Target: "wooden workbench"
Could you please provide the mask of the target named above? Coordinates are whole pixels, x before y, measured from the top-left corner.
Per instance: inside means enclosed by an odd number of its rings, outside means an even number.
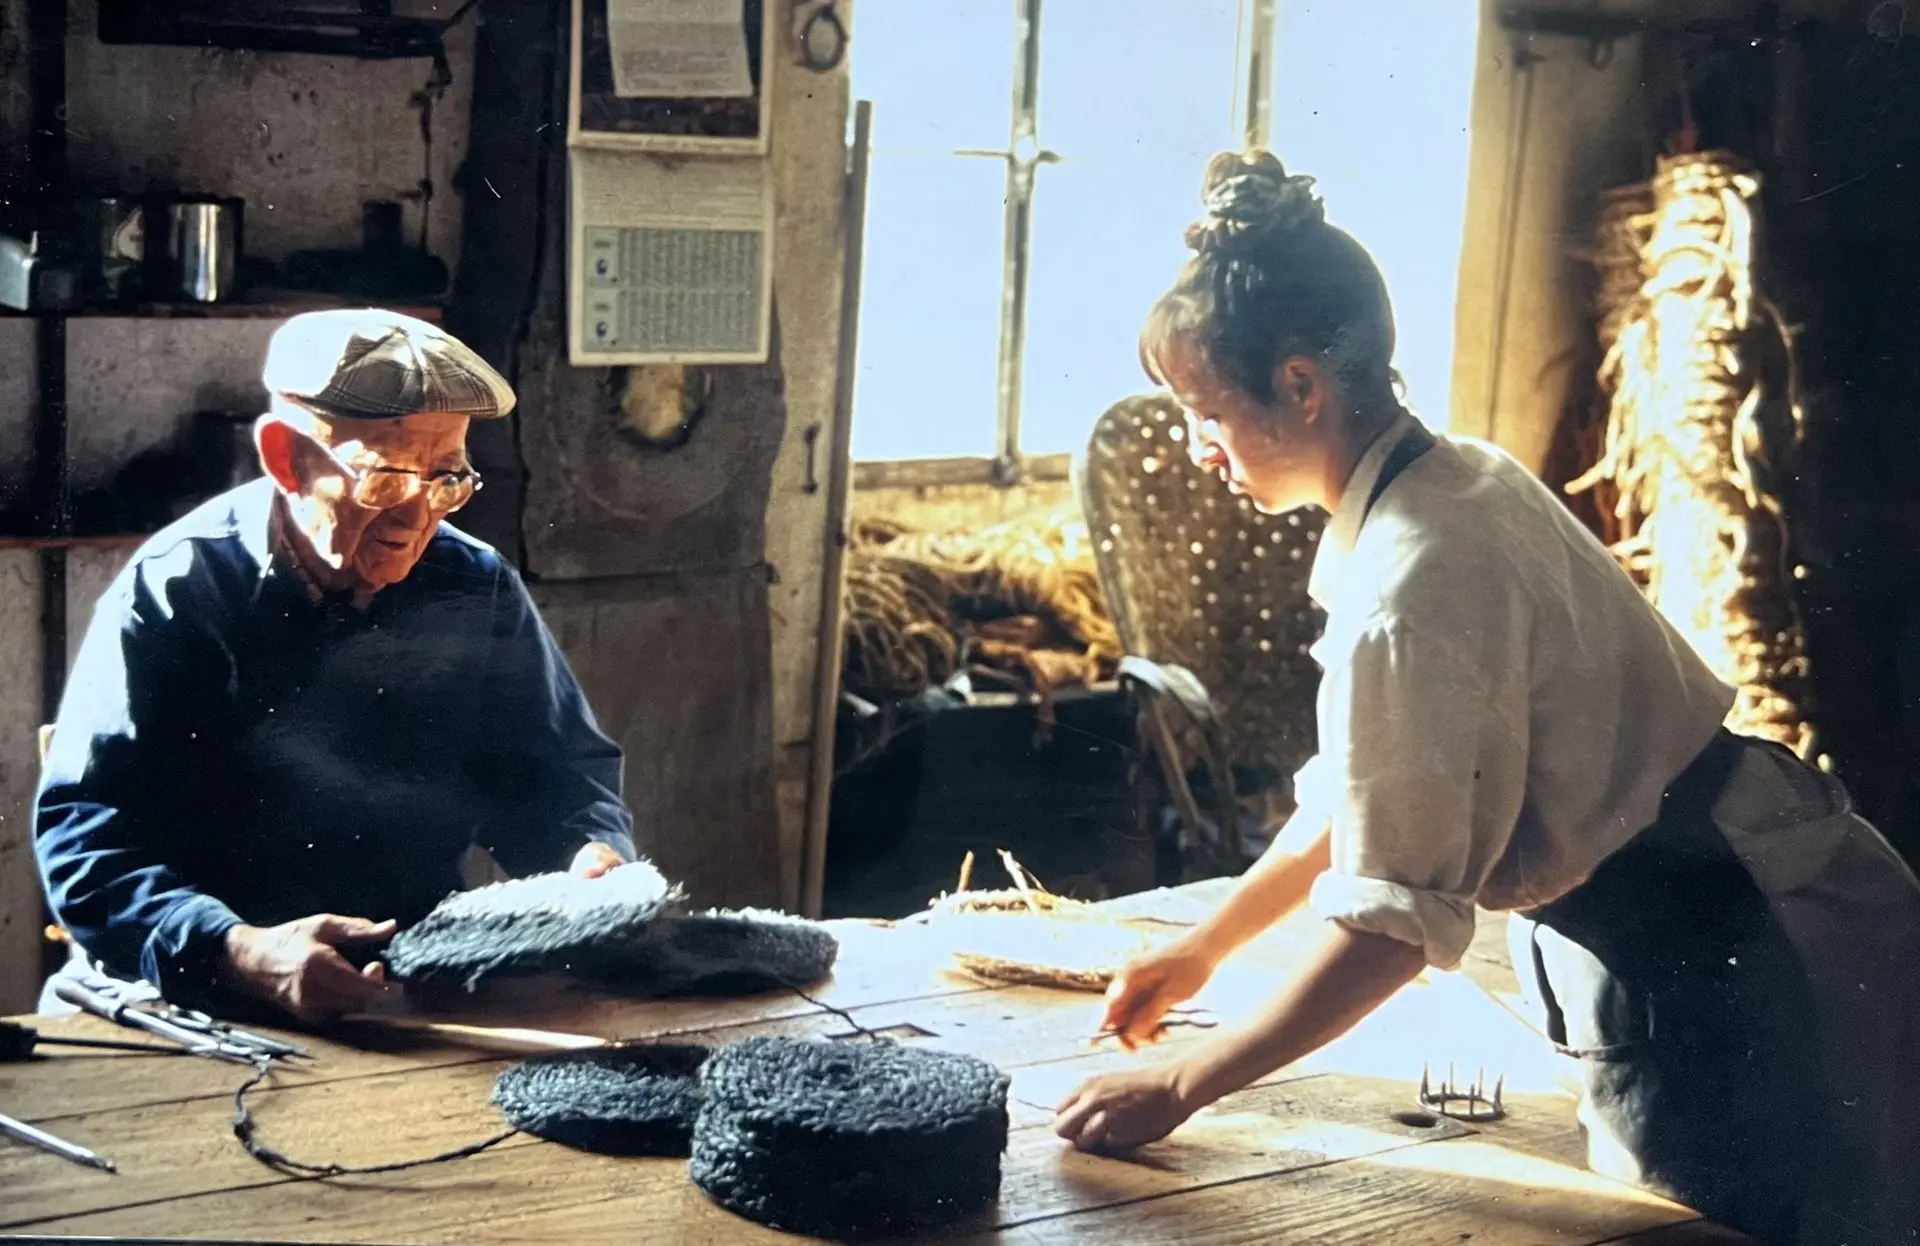
[[[984,988],[946,972],[947,951],[936,928],[837,924],[844,940],[838,976],[812,994],[879,1032],[984,1056],[1013,1074],[1013,1131],[999,1204],[956,1236],[967,1241],[1129,1243],[1474,1243],[1478,1246],[1719,1243],[1742,1241],[1678,1207],[1585,1172],[1572,1103],[1536,1038],[1490,994],[1511,988],[1496,924],[1489,922],[1464,974],[1430,974],[1325,1053],[1225,1100],[1163,1142],[1121,1159],[1066,1150],[1049,1129],[1050,1109],[1083,1076],[1136,1058],[1089,1045],[1101,1003],[1096,997],[1031,988]],[[98,1173],[0,1138],[0,1235],[360,1243],[475,1242],[753,1243],[795,1240],[718,1210],[687,1180],[684,1161],[600,1158],[521,1135],[475,1158],[375,1177],[293,1180],[250,1159],[231,1136],[232,1094],[246,1070],[197,1058],[71,1054],[0,1067],[0,1108],[116,1160],[119,1174]],[[502,1128],[488,1091],[510,1060],[441,1045],[358,1047],[321,1040],[311,1069],[285,1072],[251,1099],[263,1140],[300,1160],[371,1164],[423,1155],[487,1137]],[[847,1021],[792,994],[743,999],[637,1003],[529,986],[516,998],[513,1022],[630,1038],[670,1034],[720,1042],[754,1033],[846,1035]],[[1508,1120],[1470,1128],[1413,1112],[1421,1064],[1506,1077]],[[1286,923],[1228,965],[1203,999],[1228,1019],[1254,1004],[1313,934],[1311,917]],[[1122,902],[1165,919],[1191,920],[1217,887],[1206,885]],[[43,1032],[115,1033],[89,1017],[36,1020]],[[1200,1037],[1170,1030],[1170,1045]]]

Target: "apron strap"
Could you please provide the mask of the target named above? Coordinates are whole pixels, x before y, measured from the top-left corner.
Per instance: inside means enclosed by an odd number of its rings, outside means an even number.
[[[1389,452],[1374,483],[1362,512],[1361,520],[1363,524],[1378,500],[1398,476],[1437,444],[1437,438],[1416,420]]]

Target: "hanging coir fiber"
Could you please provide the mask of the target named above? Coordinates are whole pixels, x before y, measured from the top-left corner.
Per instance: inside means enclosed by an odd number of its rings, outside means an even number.
[[[721,1206],[748,1218],[789,1232],[853,1240],[927,1230],[956,1223],[997,1196],[1009,1127],[1006,1074],[973,1057],[875,1042],[823,1042],[777,1038],[751,1038],[716,1051],[700,1072],[702,1103],[694,1133],[690,1171],[694,1182]]]
[[[642,994],[669,994],[708,989],[736,990],[749,986],[803,986],[828,976],[837,953],[837,942],[823,926],[783,915],[759,912],[684,914],[673,911],[680,894],[651,865],[639,861],[592,880],[556,873],[505,882],[450,896],[416,925],[396,936],[384,955],[391,977],[406,983],[458,982],[470,990],[489,977],[555,974]]]
[[[697,1077],[710,1049],[697,1045],[636,1044],[535,1057],[508,1070],[496,1080],[492,1099],[513,1126],[531,1135],[580,1149],[610,1155],[688,1156],[700,1099]]]

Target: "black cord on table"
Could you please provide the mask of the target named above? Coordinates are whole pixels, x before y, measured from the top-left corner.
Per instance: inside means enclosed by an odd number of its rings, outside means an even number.
[[[833,1015],[847,1023],[857,1033],[872,1042],[883,1043],[893,1041],[861,1024],[848,1010],[819,999],[792,982],[786,982],[787,988],[804,1001]]]
[[[316,1163],[295,1159],[259,1140],[258,1126],[246,1101],[247,1094],[272,1076],[273,1060],[263,1058],[256,1063],[253,1074],[235,1090],[233,1133],[247,1153],[257,1161],[290,1175],[321,1178],[349,1175],[372,1175],[450,1162],[478,1155],[519,1135],[523,1131],[512,1128],[482,1141],[430,1156],[375,1165],[354,1166],[335,1163]],[[788,989],[805,1002],[839,1018],[871,1043],[888,1043],[893,1041],[862,1024],[846,1009],[817,998],[797,984],[787,982]]]
[[[295,1159],[259,1140],[256,1123],[246,1102],[247,1093],[271,1076],[272,1061],[263,1059],[256,1064],[254,1073],[236,1090],[234,1101],[233,1133],[249,1155],[263,1164],[291,1175],[322,1178],[346,1175],[380,1174],[458,1160],[479,1154],[518,1135],[521,1130],[511,1129],[480,1142],[427,1157],[374,1165],[354,1166],[331,1163],[317,1164]]]

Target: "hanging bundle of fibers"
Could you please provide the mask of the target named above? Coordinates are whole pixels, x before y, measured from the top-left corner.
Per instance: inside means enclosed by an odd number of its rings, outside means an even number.
[[[634,1044],[538,1056],[506,1070],[496,1081],[491,1099],[515,1128],[535,1136],[586,1151],[623,1156],[688,1156],[701,1099],[697,1077],[711,1050],[692,1044]]]
[[[810,984],[830,975],[839,943],[822,925],[781,914],[759,911],[684,913],[677,910],[682,894],[647,862],[634,862],[593,880],[557,872],[508,881],[448,896],[420,922],[395,936],[383,956],[390,976],[404,983],[457,982],[469,991],[491,977],[558,974],[633,994],[664,995]]]
[[[922,532],[888,520],[868,519],[855,525],[848,557],[844,680],[849,688],[873,696],[911,695],[943,684],[969,664],[987,667],[1019,678],[1045,696],[1056,683],[1093,682],[1108,675],[1121,653],[1118,638],[1105,606],[1082,520],[1056,516],[955,532]]]
[[[910,1234],[952,1225],[997,1197],[1009,1127],[1006,1074],[977,1058],[881,1042],[817,1041],[757,1036],[720,1049],[707,1060],[699,1076],[702,1100],[693,1136],[690,1172],[695,1183],[718,1204],[742,1216],[782,1230],[842,1240]]]
[[[1794,601],[1785,520],[1768,475],[1774,450],[1758,416],[1765,400],[1757,355],[1765,330],[1781,337],[1778,318],[1754,286],[1755,225],[1750,205],[1760,186],[1756,174],[1724,152],[1662,158],[1646,212],[1631,211],[1638,193],[1619,195],[1601,247],[1603,297],[1620,300],[1600,317],[1607,349],[1599,377],[1611,402],[1604,449],[1593,469],[1567,487],[1575,492],[1606,484],[1616,492],[1617,554],[1648,595],[1722,680],[1739,690],[1727,726],[1810,753],[1804,637]],[[1627,265],[1628,245],[1638,249],[1638,264]],[[1629,273],[1637,276],[1637,289],[1625,297]]]

